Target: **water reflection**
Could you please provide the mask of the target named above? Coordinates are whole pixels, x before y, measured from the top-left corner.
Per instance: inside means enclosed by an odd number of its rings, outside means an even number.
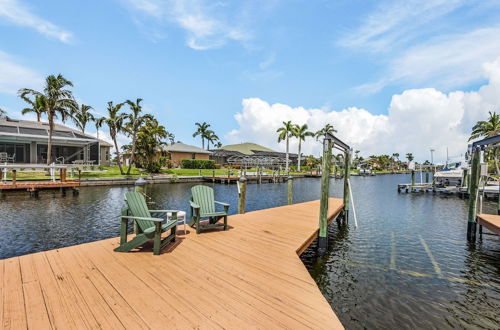
[[[466,229],[467,200],[424,193],[414,194],[397,194],[396,183],[408,182],[409,178],[400,174],[376,177],[353,177],[352,182],[359,227],[355,230],[352,219],[349,227],[338,227],[334,222],[329,229],[329,248],[325,257],[317,258],[314,244],[303,254],[302,259],[324,294],[345,326],[352,329],[373,328],[383,329],[430,328],[500,328],[497,311],[500,306],[500,238],[488,234],[475,244],[468,244],[465,239]],[[24,193],[8,194],[0,198],[0,258],[4,258],[118,236],[120,209],[124,206],[123,195],[133,187],[83,187],[78,198],[69,194],[64,198],[56,193],[41,193],[39,199],[30,198]],[[286,184],[248,184],[247,211],[286,205]],[[153,207],[187,210],[190,190],[194,183],[184,184],[151,185],[147,192],[157,204]],[[297,179],[294,183],[294,202],[319,199],[319,179]],[[235,185],[215,184],[215,198],[231,204],[230,213],[237,211],[237,189]],[[331,195],[341,197],[342,180],[334,180]],[[485,203],[484,210],[490,213],[496,212],[496,202]]]

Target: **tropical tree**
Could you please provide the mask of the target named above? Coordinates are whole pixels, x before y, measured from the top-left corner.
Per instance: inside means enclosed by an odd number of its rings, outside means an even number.
[[[6,111],[1,108],[0,109],[0,119],[5,118],[7,118],[7,115]]]
[[[193,133],[193,137],[200,136],[202,141],[202,149],[204,149],[204,142],[207,137],[209,134],[209,128],[211,125],[205,122],[201,123],[196,122],[195,125],[197,126],[197,130]]]
[[[49,131],[47,151],[47,164],[50,164],[52,160],[52,139],[55,119],[59,116],[63,122],[78,108],[76,101],[74,100],[72,92],[66,87],[71,87],[73,86],[72,82],[60,75],[50,75],[46,77],[44,89],[40,92],[32,89],[24,88],[18,91],[19,96],[24,100],[30,95],[34,97],[38,97],[42,98],[42,102],[45,110],[43,112],[47,114],[49,125]]]
[[[408,153],[407,152],[406,157],[408,161],[409,162],[413,161],[414,157],[412,153]]]
[[[122,132],[125,119],[126,119],[126,115],[120,112],[120,110],[125,103],[121,103],[114,105],[112,101],[109,100],[107,110],[108,112],[107,117],[100,118],[105,122],[109,129],[110,136],[114,142],[115,150],[117,158],[117,163],[121,174],[123,175],[124,173],[122,166],[120,153],[120,149],[118,148],[117,137],[118,133]]]
[[[337,132],[331,124],[327,123],[323,128],[319,130],[315,133],[316,137],[316,139],[327,136],[325,135],[327,134],[332,134],[333,136],[333,133]]]
[[[22,114],[25,115],[29,113],[35,113],[37,117],[37,122],[41,122],[41,117],[45,112],[45,98],[42,96],[35,96],[34,100],[31,100],[29,97],[25,96],[21,98],[31,106],[32,107],[27,107],[22,110]]]
[[[207,150],[209,150],[210,143],[212,143],[214,146],[216,142],[219,141],[219,137],[211,130],[208,130],[206,133],[205,139],[207,140]]]
[[[125,102],[130,106],[131,113],[126,115],[127,121],[125,127],[125,131],[131,138],[131,152],[129,164],[126,175],[129,175],[134,161],[136,149],[137,135],[139,128],[148,120],[153,119],[152,115],[146,114],[142,115],[142,107],[139,103],[143,100],[141,98],[137,98],[135,102],[128,100]]]
[[[157,120],[151,116],[148,116],[138,130],[136,142],[136,156],[137,154],[136,164],[140,164],[140,166],[145,168],[149,173],[156,173],[160,171],[162,165],[157,156],[161,147],[167,144],[165,141],[168,137],[169,133],[164,126],[159,124]],[[129,145],[130,149],[133,147]]]
[[[312,132],[308,130],[308,125],[306,124],[301,125],[303,126],[297,125],[295,125],[293,131],[293,136],[297,138],[299,142],[298,145],[298,159],[297,164],[298,170],[300,173],[301,169],[301,142],[304,141],[307,136],[312,136],[316,135]]]
[[[500,134],[500,115],[490,111],[488,120],[484,121],[479,121],[473,126],[471,135],[468,141],[482,137],[490,137],[495,136]],[[500,171],[498,161],[498,152],[499,148],[497,146],[491,150],[494,162],[497,175],[500,175]]]
[[[80,108],[75,111],[72,115],[73,122],[74,122],[76,126],[80,129],[82,133],[85,133],[85,131],[87,124],[91,122],[95,122],[95,118],[91,111],[93,109],[90,105],[81,104]]]
[[[217,141],[214,145],[214,147],[218,149],[222,147],[223,146],[221,142],[219,141]]]
[[[278,143],[285,140],[286,142],[286,165],[285,172],[289,172],[289,141],[290,137],[294,135],[294,129],[295,125],[290,122],[292,121],[283,121],[283,126],[277,129],[277,131],[279,134],[278,139]]]
[[[99,139],[99,131],[102,127],[106,121],[106,119],[105,117],[101,117],[99,118],[94,118],[94,122],[96,130],[96,138]]]
[[[175,135],[172,133],[167,131],[167,134],[166,139],[171,143],[169,144],[174,144],[175,142]]]

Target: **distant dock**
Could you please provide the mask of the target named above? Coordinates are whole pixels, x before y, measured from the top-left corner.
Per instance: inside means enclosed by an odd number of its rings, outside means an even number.
[[[281,328],[343,329],[342,325],[302,262],[299,256],[318,235],[319,200],[229,216],[229,231],[208,231],[197,235],[191,228],[186,235],[181,229],[176,243],[167,247],[160,256],[154,256],[147,248],[143,251],[128,253],[112,252],[120,241],[115,238],[7,259],[0,260],[0,312],[0,327],[16,329],[27,328],[41,329],[52,328],[102,328],[107,329],[130,328],[138,329],[155,328],[237,329],[260,328],[264,329]],[[331,222],[343,209],[343,200],[330,198],[328,218]]]

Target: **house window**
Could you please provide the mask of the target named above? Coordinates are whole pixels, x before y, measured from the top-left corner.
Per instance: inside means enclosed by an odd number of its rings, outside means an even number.
[[[196,154],[194,153],[192,153],[192,159],[196,159]]]

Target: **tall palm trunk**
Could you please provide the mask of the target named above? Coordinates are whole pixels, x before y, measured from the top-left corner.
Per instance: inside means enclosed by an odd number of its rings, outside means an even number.
[[[495,148],[494,151],[494,160],[497,176],[499,176],[500,174],[500,170],[498,162],[498,148]]]
[[[285,172],[287,172],[288,174],[289,168],[289,137],[287,134],[286,143],[286,167]]]
[[[117,158],[117,162],[120,172],[121,175],[125,174],[124,173],[121,162],[121,158],[118,146],[116,137],[116,133],[112,132],[114,131],[110,129],[110,134],[113,140],[116,152]]]
[[[302,171],[301,170],[301,140],[299,137],[298,153],[298,172]]]
[[[136,146],[136,139],[137,135],[136,131],[134,131],[132,139],[132,147],[130,160],[129,165],[127,171],[127,175],[130,175],[131,168],[135,158]]]
[[[48,144],[47,149],[47,165],[49,165],[51,164],[52,152],[52,137],[54,129],[54,114],[52,110],[49,110],[48,115],[49,127]]]
[[[36,116],[37,114],[37,122],[40,122],[41,120],[41,113],[37,112]]]
[[[202,149],[204,149],[204,139],[202,136]]]

